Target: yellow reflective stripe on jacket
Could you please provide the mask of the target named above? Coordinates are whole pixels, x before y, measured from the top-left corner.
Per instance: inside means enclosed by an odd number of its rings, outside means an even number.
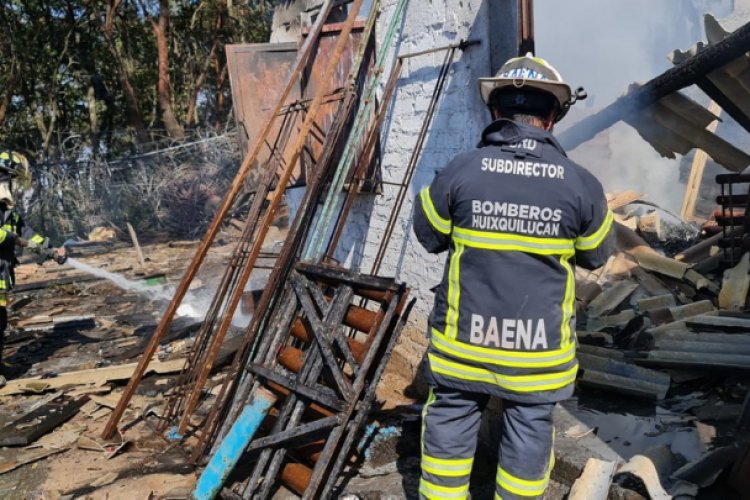
[[[1,228],[3,230],[0,230],[0,243],[4,242],[8,235],[8,233],[12,232],[12,231],[8,229],[5,226]]]
[[[446,360],[432,353],[428,353],[428,358],[430,362],[430,367],[433,372],[467,382],[480,382],[495,385],[503,389],[516,392],[535,392],[560,389],[574,382],[578,368],[577,364],[571,368],[561,372],[516,376],[504,375],[481,368],[462,364]]]
[[[450,338],[456,338],[458,333],[458,325],[460,301],[461,282],[460,277],[460,261],[465,248],[462,244],[456,242],[450,261],[448,277],[448,287],[446,321],[446,335]]]
[[[550,475],[549,470],[543,479],[535,480],[525,480],[512,475],[499,466],[496,479],[498,485],[505,490],[520,496],[539,496],[543,495],[549,483]]]
[[[544,255],[574,255],[574,240],[570,239],[548,238],[543,238],[524,236],[508,233],[480,231],[457,227],[453,228],[453,240],[469,247],[489,250],[516,251]]]
[[[562,306],[561,339],[561,348],[572,346],[571,340],[572,334],[570,323],[575,311],[575,274],[573,269],[569,262],[570,256],[560,256],[560,265],[567,271],[566,284],[566,288]]]
[[[451,230],[451,222],[449,219],[445,219],[441,217],[435,208],[429,192],[429,187],[425,187],[420,193],[421,204],[424,212],[428,219],[434,229],[443,234],[450,234]]]
[[[612,226],[614,218],[612,211],[608,210],[606,216],[599,229],[589,236],[582,237],[578,237],[575,242],[575,248],[582,251],[591,250],[597,248],[607,236]]]
[[[35,234],[31,239],[31,241],[36,243],[40,244],[44,243],[45,239],[44,237],[38,234]]]
[[[464,360],[473,362],[515,367],[552,367],[562,365],[575,358],[575,345],[571,344],[560,349],[545,351],[515,351],[481,347],[454,340],[432,328],[431,343],[433,347],[439,351]]]
[[[419,493],[427,498],[431,500],[454,499],[463,499],[467,498],[469,490],[469,484],[454,487],[440,486],[421,478],[419,488]]]
[[[423,453],[421,461],[421,468],[427,472],[437,476],[452,477],[470,476],[473,463],[473,458],[459,459],[441,459],[427,455]]]

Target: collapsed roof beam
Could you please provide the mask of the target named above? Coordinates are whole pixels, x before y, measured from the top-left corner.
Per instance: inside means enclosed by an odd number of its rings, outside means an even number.
[[[647,107],[662,98],[700,81],[708,74],[738,58],[750,51],[750,23],[747,23],[720,42],[708,46],[699,53],[668,70],[635,90],[619,98],[615,102],[598,112],[584,119],[559,135],[559,140],[563,147],[570,150],[591,139],[597,134],[637,111]]]

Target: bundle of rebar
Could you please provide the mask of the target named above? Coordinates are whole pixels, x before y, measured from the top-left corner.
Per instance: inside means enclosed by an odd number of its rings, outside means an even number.
[[[195,498],[214,498],[219,492],[235,464],[244,457],[253,464],[248,476],[222,490],[223,497],[267,498],[278,477],[303,498],[323,498],[335,489],[338,474],[349,458],[374,400],[375,390],[412,304],[407,304],[408,288],[392,279],[377,276],[455,54],[478,42],[463,42],[423,52],[388,58],[408,0],[398,0],[373,65],[366,54],[380,8],[380,0],[373,2],[345,88],[320,88],[302,105],[287,102],[292,88],[301,80],[304,67],[309,67],[327,17],[336,1],[328,0],[305,39],[273,113],[242,164],[235,179],[125,391],[103,434],[110,437],[202,262],[264,144],[271,144],[269,159],[259,166],[262,172],[240,236],[199,331],[190,356],[167,401],[160,430],[191,445],[194,463],[208,464],[194,493]],[[397,184],[398,194],[371,274],[365,275],[329,265],[355,200],[376,150],[382,124],[398,86],[403,59],[445,50],[446,54],[405,177]],[[206,398],[206,385],[261,250],[267,232],[304,147],[321,130],[312,131],[321,116],[323,103],[336,102],[334,118],[321,140],[322,147],[307,178],[304,195],[248,327],[241,334],[240,345],[205,418],[196,418],[196,410]],[[340,25],[334,52],[324,61],[323,82],[331,82],[364,0],[352,0],[346,21]],[[348,179],[347,199],[340,209],[336,203]],[[383,92],[378,96],[381,77],[389,73]]]

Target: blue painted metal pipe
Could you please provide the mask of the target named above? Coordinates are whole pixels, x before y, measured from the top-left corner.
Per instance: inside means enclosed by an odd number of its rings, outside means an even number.
[[[219,446],[201,475],[192,494],[192,498],[196,500],[212,500],[217,496],[221,488],[255,434],[277,398],[274,394],[260,387],[254,393],[250,401],[244,408],[241,414],[235,421],[225,438]]]

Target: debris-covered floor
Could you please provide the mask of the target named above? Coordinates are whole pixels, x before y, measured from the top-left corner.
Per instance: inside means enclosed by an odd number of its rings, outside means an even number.
[[[694,270],[717,252],[704,243],[701,252],[686,249],[701,239],[698,235],[665,231],[658,238],[644,229],[632,195],[621,195],[610,202],[623,225],[634,224],[635,231],[619,228],[619,251],[605,268],[578,276],[579,335],[581,368],[577,396],[556,409],[557,439],[555,468],[546,498],[565,498],[574,482],[580,488],[592,458],[611,464],[614,480],[610,498],[727,497],[744,480],[741,466],[746,434],[748,378],[749,356],[746,339],[750,317],[738,312],[747,296],[747,285],[737,287],[731,269],[724,275],[718,266],[703,266],[704,275]],[[9,382],[0,392],[0,495],[4,498],[186,498],[198,477],[184,446],[169,442],[154,431],[167,393],[190,348],[199,320],[190,314],[200,311],[231,251],[217,245],[185,301],[191,308],[181,310],[120,422],[119,437],[105,442],[100,435],[150,334],[154,331],[172,291],[194,251],[195,242],[161,242],[143,246],[144,267],[130,244],[94,241],[71,249],[72,265],[26,263],[18,268],[18,285],[12,307],[12,327],[5,349]],[[344,470],[340,491],[361,498],[415,498],[419,473],[420,395],[405,396],[397,373],[390,372],[379,394],[382,402],[360,442],[358,459]],[[479,455],[489,458],[475,463],[472,498],[491,498],[494,484],[493,412],[487,412]],[[233,352],[231,335],[207,386],[209,392],[225,376],[222,368]],[[87,265],[113,273],[112,281],[79,271]],[[194,418],[204,416],[213,398],[208,394]],[[281,484],[275,498],[297,498]],[[398,355],[391,364],[398,371]]]

